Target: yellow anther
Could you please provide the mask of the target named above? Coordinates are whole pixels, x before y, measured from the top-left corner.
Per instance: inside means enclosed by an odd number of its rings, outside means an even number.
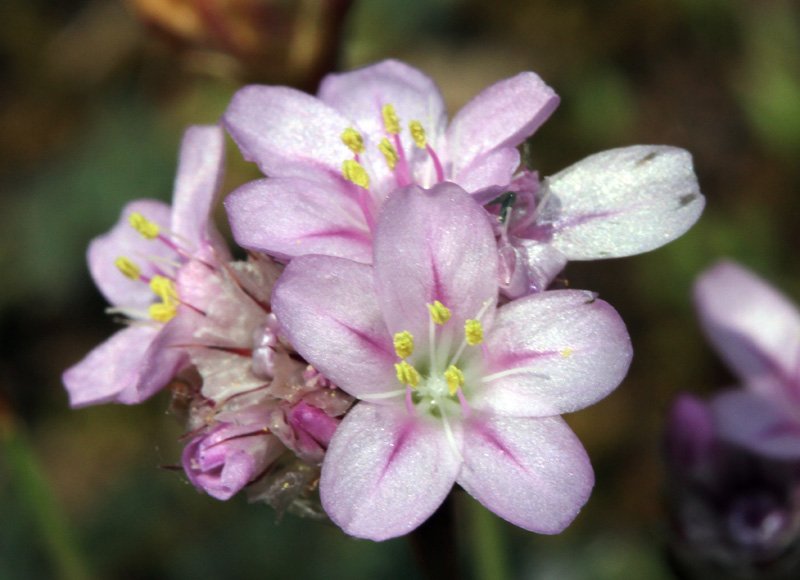
[[[417,147],[421,149],[425,149],[426,147],[427,141],[425,129],[419,121],[414,120],[410,122],[409,127],[412,137]]]
[[[141,273],[140,268],[135,263],[129,259],[121,256],[115,260],[115,265],[123,275],[133,280],[139,280]]]
[[[566,358],[570,357],[573,353],[574,352],[572,348],[566,347],[568,348],[565,348],[560,351],[560,355],[564,358]]]
[[[462,371],[454,365],[450,365],[444,373],[444,376],[448,385],[448,391],[451,396],[455,395],[460,387],[464,384],[465,379]]]
[[[396,150],[387,138],[383,138],[380,142],[378,146],[379,150],[383,155],[390,170],[394,170],[399,158]]]
[[[416,369],[406,361],[404,361],[395,364],[396,375],[399,382],[413,388],[418,386],[420,379],[420,375]]]
[[[163,276],[157,275],[150,280],[149,285],[152,291],[165,303],[173,303],[177,301],[178,296],[173,281]]]
[[[483,330],[482,325],[479,320],[473,319],[468,319],[465,323],[465,337],[468,345],[473,346],[480,344],[483,340]]]
[[[400,121],[392,104],[385,104],[382,108],[382,115],[385,129],[390,134],[400,134]]]
[[[451,310],[445,306],[440,301],[436,300],[431,304],[427,304],[433,322],[438,325],[443,325],[451,318]]]
[[[352,128],[348,128],[343,131],[341,138],[342,142],[355,154],[363,153],[365,150],[363,139],[359,132]]]
[[[159,235],[160,229],[158,225],[148,219],[138,212],[134,212],[129,215],[129,223],[135,230],[145,238],[151,240],[155,238]]]
[[[369,177],[366,171],[362,165],[353,159],[344,161],[343,165],[342,172],[345,179],[365,189],[369,189]]]
[[[406,330],[401,332],[395,333],[393,340],[394,349],[398,357],[402,359],[409,357],[413,353],[414,347],[414,343],[412,334]]]
[[[148,311],[150,318],[158,322],[165,323],[171,320],[176,315],[177,309],[177,304],[173,303],[160,302],[150,305]]]

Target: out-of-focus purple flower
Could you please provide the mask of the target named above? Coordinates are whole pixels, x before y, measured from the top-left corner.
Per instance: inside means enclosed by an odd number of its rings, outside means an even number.
[[[800,568],[800,463],[796,460],[774,458],[742,447],[719,436],[718,420],[728,407],[717,407],[718,398],[706,403],[690,395],[683,394],[673,404],[666,430],[667,489],[672,529],[672,552],[684,578],[796,578]]]
[[[536,174],[525,172],[508,188],[509,192],[492,200],[488,206],[499,218],[500,284],[502,292],[512,298],[545,289],[568,261],[601,259],[627,256],[653,250],[679,237],[697,221],[705,204],[692,165],[691,155],[685,150],[668,146],[636,145],[606,151],[588,157],[539,183]]]
[[[741,382],[744,388],[731,390],[715,397],[712,408],[719,433],[722,438],[745,447],[757,453],[776,458],[800,459],[800,314],[794,304],[767,283],[737,264],[726,261],[718,264],[699,277],[695,287],[695,301],[702,327],[711,342]]]
[[[171,346],[182,340],[192,324],[185,319],[194,316],[192,308],[186,308],[185,291],[177,281],[181,266],[192,260],[208,265],[227,258],[228,253],[210,219],[223,171],[224,157],[224,135],[217,125],[188,128],[182,143],[172,206],[153,200],[141,200],[130,203],[124,208],[119,222],[110,232],[93,240],[88,249],[89,268],[94,281],[112,306],[108,312],[125,316],[129,325],[89,353],[83,360],[66,371],[62,377],[73,407],[77,407],[106,402],[139,403],[165,386],[188,361],[184,352]]]
[[[324,459],[320,491],[324,509],[349,534],[378,541],[412,531],[440,505],[455,481],[493,512],[526,529],[544,533],[558,533],[570,523],[589,496],[594,478],[586,452],[559,415],[594,403],[615,388],[627,371],[631,353],[627,331],[615,311],[588,291],[542,292],[497,308],[497,255],[492,228],[486,213],[460,186],[440,183],[427,192],[415,186],[399,190],[388,199],[377,222],[374,267],[332,256],[304,256],[290,262],[272,293],[275,313],[290,341],[306,359],[342,389],[361,400],[341,421]]]
[[[482,198],[492,199],[510,183],[521,159],[516,148],[553,113],[559,98],[536,74],[527,71],[486,88],[454,116],[449,125],[442,96],[432,80],[417,70],[399,61],[388,60],[351,72],[329,75],[323,79],[317,98],[287,87],[247,86],[234,95],[223,122],[247,159],[256,162],[269,179],[248,183],[227,198],[226,205],[235,238],[240,245],[282,258],[311,254],[333,255],[368,263],[372,261],[372,239],[380,207],[394,190],[413,184],[427,187],[449,180]]]

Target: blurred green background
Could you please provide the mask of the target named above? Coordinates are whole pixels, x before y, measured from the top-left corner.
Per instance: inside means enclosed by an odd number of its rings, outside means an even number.
[[[488,516],[465,497],[457,497],[458,547],[465,578],[489,578],[473,560],[493,537],[503,543],[510,577],[566,579],[671,578],[663,553],[668,533],[662,500],[661,432],[668,403],[680,389],[705,394],[731,381],[703,341],[692,313],[690,290],[693,277],[722,256],[739,260],[800,301],[800,162],[800,6],[787,0],[654,0],[599,3],[586,0],[375,0],[350,2],[342,0],[4,0],[0,6],[0,272],[4,273],[0,291],[0,434],[3,446],[0,468],[0,578],[166,578],[423,578],[406,538],[378,544],[350,539],[331,526],[285,516],[280,522],[268,508],[239,498],[223,503],[198,494],[172,466],[179,461],[181,425],[166,413],[166,394],[138,407],[106,406],[70,411],[59,374],[115,330],[87,273],[84,256],[88,240],[111,227],[125,201],[142,196],[169,199],[179,140],[185,125],[216,121],[233,92],[245,82],[289,84],[313,91],[321,75],[389,57],[404,59],[438,80],[452,113],[487,84],[524,70],[535,70],[561,95],[562,105],[531,142],[537,168],[546,176],[596,151],[637,143],[665,143],[691,150],[708,206],[698,225],[680,240],[648,255],[614,261],[570,264],[565,275],[573,287],[595,289],[619,310],[629,326],[636,354],[629,377],[615,393],[594,407],[567,417],[587,447],[598,475],[594,495],[574,524],[557,538],[529,534]],[[259,174],[231,146],[226,191]]]

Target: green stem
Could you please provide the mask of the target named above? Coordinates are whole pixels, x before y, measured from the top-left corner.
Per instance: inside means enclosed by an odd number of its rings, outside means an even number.
[[[32,448],[24,434],[16,428],[8,412],[0,408],[0,443],[13,487],[17,490],[19,499],[38,529],[40,535],[43,539],[57,577],[66,580],[87,580],[91,577],[68,526]]]
[[[505,547],[503,522],[480,504],[470,498],[465,497],[466,509],[468,517],[468,525],[470,537],[470,555],[475,580],[509,580],[511,576]]]

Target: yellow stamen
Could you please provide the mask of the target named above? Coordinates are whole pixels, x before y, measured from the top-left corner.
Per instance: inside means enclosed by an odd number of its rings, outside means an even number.
[[[400,134],[400,121],[392,104],[385,104],[382,108],[382,112],[383,120],[386,131],[390,134]]]
[[[399,382],[414,388],[419,384],[420,376],[416,369],[406,361],[404,361],[395,364],[396,375]]]
[[[173,281],[163,276],[155,275],[150,281],[149,285],[152,291],[165,303],[173,303],[177,301],[178,296]]]
[[[383,138],[380,142],[378,147],[380,151],[383,155],[390,170],[394,170],[399,158],[397,152],[394,147],[387,138]]]
[[[135,263],[129,259],[121,256],[115,260],[115,265],[123,275],[133,280],[139,280],[141,273],[140,268]]]
[[[177,304],[173,303],[160,302],[150,305],[148,311],[150,318],[158,322],[165,323],[171,320],[176,315],[177,309]]]
[[[437,300],[433,303],[427,305],[432,319],[434,323],[440,326],[444,324],[450,319],[451,315],[450,309],[443,305],[440,301]]]
[[[412,137],[417,147],[421,149],[425,149],[427,142],[425,129],[419,121],[414,120],[410,122],[409,126]]]
[[[367,189],[369,188],[369,177],[366,171],[362,165],[353,159],[344,161],[342,171],[344,177],[347,180],[362,188]]]
[[[160,229],[158,225],[148,219],[138,212],[134,212],[129,215],[129,223],[135,230],[145,238],[151,240],[155,238],[159,235]]]
[[[451,396],[455,395],[460,387],[463,386],[465,379],[462,371],[454,365],[450,365],[444,373],[444,376],[448,385],[448,391]]]
[[[348,128],[343,131],[341,138],[342,142],[355,154],[363,153],[365,150],[363,139],[359,132],[352,128]]]
[[[414,347],[414,343],[412,334],[406,330],[401,332],[395,333],[393,340],[394,348],[396,353],[399,358],[404,359],[408,357],[413,353]]]
[[[571,356],[574,352],[572,348],[567,347],[561,350],[560,353],[563,358],[567,358]]]
[[[483,340],[483,330],[482,325],[479,320],[473,319],[468,319],[465,323],[465,337],[468,345],[473,346],[480,344]]]

